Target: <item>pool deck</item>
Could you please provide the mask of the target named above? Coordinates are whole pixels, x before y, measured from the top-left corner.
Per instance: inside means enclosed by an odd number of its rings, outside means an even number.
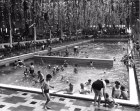
[[[45,102],[45,98],[40,94],[26,92],[20,91],[11,90],[7,89],[2,89],[1,87],[0,92],[0,111],[140,111],[139,107],[126,106],[122,106],[120,105],[114,108],[107,108],[103,106],[104,104],[102,103],[100,107],[94,106],[93,105],[93,101],[91,101],[76,99],[65,98],[63,97],[51,96],[51,103],[50,101],[49,106],[52,108],[48,110],[43,109],[43,106]]]

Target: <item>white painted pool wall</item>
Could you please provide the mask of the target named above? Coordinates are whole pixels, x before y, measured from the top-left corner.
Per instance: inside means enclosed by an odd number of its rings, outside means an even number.
[[[115,100],[115,101],[120,103],[123,102],[129,105],[129,104],[132,105],[139,105],[138,94],[137,89],[136,85],[137,86],[135,78],[134,69],[131,67],[129,67],[129,73],[128,71],[129,77],[129,89],[130,99],[128,100],[121,100],[121,101],[118,99]],[[129,41],[128,42],[128,55],[129,53],[131,57],[131,53],[133,48],[133,44],[131,40]]]
[[[100,59],[96,58],[98,59],[94,58],[85,58],[71,57],[66,57],[52,56],[42,56],[36,55],[35,57],[34,55],[34,60],[37,61],[43,60],[43,61],[47,63],[51,62],[52,64],[54,61],[55,65],[57,63],[61,64],[59,63],[63,64],[65,59],[68,63],[69,64],[71,65],[78,64],[78,66],[90,66],[90,62],[92,61],[93,62],[93,66],[96,67],[101,67],[106,68],[104,67],[111,68],[113,67],[113,59]]]

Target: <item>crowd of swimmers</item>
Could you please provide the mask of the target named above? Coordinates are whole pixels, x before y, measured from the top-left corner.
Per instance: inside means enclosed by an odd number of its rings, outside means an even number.
[[[110,81],[106,79],[104,80],[102,79],[91,82],[93,81],[90,79],[88,79],[88,81],[84,83],[80,83],[79,86],[80,84],[79,94],[82,94],[86,95],[92,93],[93,91],[95,95],[94,98],[94,105],[96,105],[97,100],[98,102],[98,106],[100,106],[101,98],[103,95],[105,102],[105,106],[112,107],[116,104],[114,100],[114,98],[117,99],[122,99],[127,100],[129,99],[129,95],[128,90],[118,81],[113,82],[115,83],[113,87],[112,88],[112,94],[110,95],[106,92],[106,88],[110,83]],[[50,100],[49,89],[49,87],[54,88],[54,87],[49,84],[49,82],[52,78],[54,76],[59,72],[62,71],[64,71],[66,67],[67,68],[69,64],[68,64],[67,60],[64,60],[63,64],[59,66],[54,66],[56,67],[49,65],[46,67],[49,69],[51,69],[52,73],[46,75],[46,78],[44,75],[41,71],[37,71],[37,74],[35,71],[35,67],[33,62],[32,61],[28,67],[27,67],[24,62],[19,59],[20,60],[15,61],[14,63],[14,67],[25,67],[24,76],[26,78],[30,77],[31,79],[34,83],[33,85],[35,85],[39,82],[42,90],[43,95],[47,98],[45,105],[44,104],[44,108],[50,109],[49,108],[47,105]],[[72,84],[67,78],[66,80],[64,74],[59,81],[66,81],[67,85],[68,83],[68,88],[66,88],[59,91],[63,91],[67,94],[73,94],[74,92],[74,84]],[[128,65],[127,60],[128,58],[130,62],[132,60],[131,56],[124,56],[124,57],[122,60],[126,66],[127,63]],[[74,64],[73,71],[75,74],[78,73],[78,64]],[[91,66],[93,66],[93,61],[92,61],[88,64]],[[78,53],[77,51],[76,53]]]

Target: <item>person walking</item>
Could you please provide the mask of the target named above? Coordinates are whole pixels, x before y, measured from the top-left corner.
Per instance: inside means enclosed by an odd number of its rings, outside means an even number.
[[[44,81],[41,87],[42,91],[44,97],[46,97],[46,103],[45,103],[43,108],[45,109],[45,108],[50,109],[52,108],[48,106],[48,104],[50,100],[50,96],[49,91],[50,87],[53,88],[55,88],[49,84],[49,83],[52,78],[53,77],[49,74],[47,75],[46,76],[46,81]]]
[[[101,89],[103,89],[103,95],[105,100],[106,98],[105,94],[106,86],[110,83],[109,80],[105,79],[105,80],[100,79],[102,80],[97,80],[93,82],[91,87],[91,91],[94,91],[95,95],[94,100],[94,105],[96,105],[97,97],[98,99],[98,106],[100,107],[101,98],[102,94]]]

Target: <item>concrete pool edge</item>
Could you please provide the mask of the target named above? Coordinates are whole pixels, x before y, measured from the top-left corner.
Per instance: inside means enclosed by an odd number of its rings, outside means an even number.
[[[54,94],[55,91],[54,90],[50,90],[50,94],[53,96],[63,97],[75,99],[79,99],[83,100],[94,101],[94,96],[88,95],[84,95],[76,93],[77,94],[64,94],[63,92],[55,93]],[[0,84],[0,88],[12,90],[19,91],[28,92],[33,93],[42,94],[41,89],[37,88],[25,87],[12,85],[2,84]],[[128,100],[114,99],[116,103],[119,103],[121,105],[136,106],[140,106],[139,105],[138,103],[133,101],[134,100]],[[103,98],[102,97],[102,102],[104,102]]]

